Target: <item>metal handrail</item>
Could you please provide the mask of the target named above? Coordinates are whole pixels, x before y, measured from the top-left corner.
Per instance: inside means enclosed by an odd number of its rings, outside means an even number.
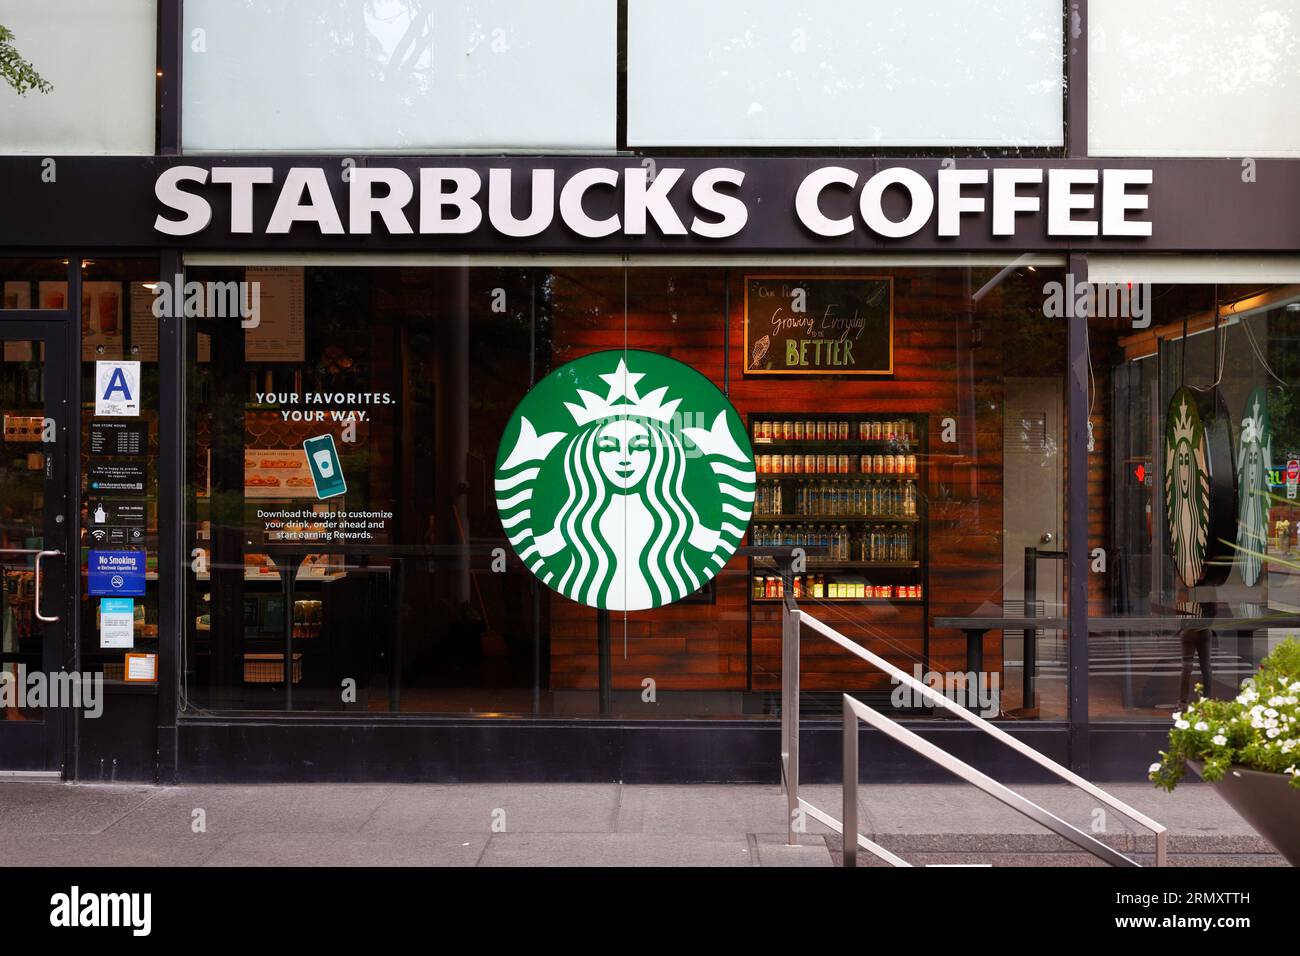
[[[782,769],[788,804],[788,840],[794,844],[796,815],[801,811],[844,836],[844,866],[855,866],[858,846],[895,866],[910,866],[906,861],[857,833],[857,719],[863,720],[1011,807],[1114,866],[1140,866],[1137,862],[1059,818],[909,730],[897,722],[847,695],[843,695],[844,819],[842,823],[799,797],[799,649],[802,624],[902,683],[938,707],[944,709],[1156,834],[1155,866],[1166,866],[1167,828],[985,720],[806,613],[799,610],[791,597],[783,603],[782,624]]]

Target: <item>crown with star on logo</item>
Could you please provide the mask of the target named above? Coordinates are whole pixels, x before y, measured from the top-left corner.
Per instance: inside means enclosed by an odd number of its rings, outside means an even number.
[[[620,359],[617,367],[613,372],[599,375],[609,386],[608,394],[604,398],[584,389],[576,389],[582,404],[565,402],[577,425],[581,426],[600,419],[614,417],[641,417],[667,423],[671,420],[681,400],[664,401],[668,388],[663,386],[643,396],[638,393],[637,385],[645,373],[630,373],[624,360]]]
[[[1179,406],[1179,414],[1175,416],[1173,423],[1175,442],[1185,441],[1192,443],[1195,436],[1195,423],[1185,397]]]

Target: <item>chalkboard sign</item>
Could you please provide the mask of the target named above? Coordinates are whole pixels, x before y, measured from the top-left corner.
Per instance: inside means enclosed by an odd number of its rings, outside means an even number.
[[[762,375],[887,375],[893,373],[892,277],[884,276],[825,276],[753,275],[745,277],[745,374]]]

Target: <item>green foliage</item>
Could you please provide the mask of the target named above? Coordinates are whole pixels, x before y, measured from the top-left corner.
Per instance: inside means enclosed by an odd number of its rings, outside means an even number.
[[[1281,643],[1262,663],[1258,674],[1241,682],[1241,693],[1233,700],[1196,699],[1183,713],[1174,713],[1169,750],[1160,754],[1162,760],[1150,767],[1149,778],[1161,789],[1172,791],[1184,775],[1188,759],[1203,762],[1202,776],[1208,781],[1220,780],[1232,764],[1259,771],[1290,774],[1292,786],[1300,789],[1300,642],[1293,638]]]
[[[52,85],[39,74],[33,65],[19,54],[13,43],[14,35],[8,28],[0,25],[0,79],[9,85],[20,95],[25,95],[31,88],[46,94],[52,90]]]

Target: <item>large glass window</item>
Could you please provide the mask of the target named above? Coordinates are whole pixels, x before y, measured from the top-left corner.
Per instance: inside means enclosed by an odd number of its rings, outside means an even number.
[[[7,154],[65,155],[96,154],[153,154],[155,143],[156,37],[156,0],[40,0],[0,0],[0,23],[14,33],[14,46],[50,86],[48,91],[31,90],[21,97],[6,87],[0,101],[0,150]]]
[[[1046,560],[1026,593],[1026,548],[1057,549],[1064,530],[1064,336],[1043,316],[1042,289],[1060,270],[1027,258],[1013,266],[860,268],[705,266],[191,266],[187,278],[248,307],[188,320],[187,551],[198,556],[189,576],[184,669],[188,706],[195,709],[668,716],[771,716],[780,692],[780,598],[789,586],[802,606],[904,669],[960,689],[974,648],[987,713],[1063,717],[1066,697],[1061,563]],[[568,596],[519,540],[526,516],[541,539],[553,517],[539,500],[525,517],[496,482],[499,446],[522,435],[514,410],[535,383],[587,356],[616,378],[620,359],[645,353],[676,359],[727,396],[754,452],[754,469],[728,472],[756,488],[753,520],[739,550],[705,585],[653,610],[599,612]],[[805,714],[838,716],[837,692],[857,691],[881,706],[921,715],[927,709],[836,647],[809,637],[804,650]],[[594,379],[584,398],[572,382],[572,407],[535,431],[554,446],[556,432],[618,405]],[[685,397],[685,377],[641,387],[640,395],[676,427],[672,403]],[[965,619],[996,612],[1022,619],[1028,603],[1044,618],[1027,657],[1023,624],[1002,627]],[[802,547],[809,562],[787,578],[773,559]],[[683,408],[686,453],[708,444]],[[608,681],[602,695],[601,635],[608,627]]]
[[[1120,0],[1092,0],[1088,7],[1088,145],[1092,156],[1294,157],[1300,153],[1300,122],[1293,107],[1300,90],[1293,53],[1300,31],[1300,10],[1294,2],[1247,0],[1226,4],[1212,0],[1148,0],[1139,4]]]
[[[1058,0],[1015,0],[992,5],[949,0],[916,0],[865,4],[851,0],[712,0],[631,0],[628,6],[628,144],[634,146],[867,146],[871,147],[1062,146],[1062,14]]]
[[[607,0],[567,0],[563,3],[535,3],[524,0],[433,0],[424,4],[397,0],[270,0],[240,5],[223,0],[186,0],[183,84],[183,143],[186,151],[300,151],[486,149],[613,149],[616,129],[616,4]]]
[[[1299,514],[1295,479],[1300,475],[1300,420],[1293,394],[1300,377],[1296,343],[1300,333],[1300,284],[1214,282],[1215,275],[1196,276],[1194,261],[1177,268],[1139,261],[1104,264],[1098,275],[1099,314],[1089,322],[1094,376],[1091,422],[1095,439],[1089,497],[1091,546],[1100,558],[1090,579],[1090,716],[1092,720],[1167,719],[1201,689],[1207,696],[1232,696],[1274,644],[1300,625],[1296,531]],[[1143,281],[1156,273],[1174,281]]]

